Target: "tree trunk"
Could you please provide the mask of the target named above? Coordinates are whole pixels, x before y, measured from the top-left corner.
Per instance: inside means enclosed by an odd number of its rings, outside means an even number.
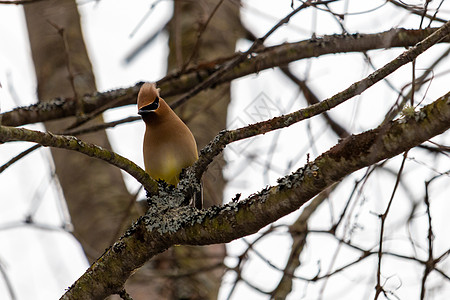
[[[84,42],[81,30],[80,19],[75,0],[59,0],[57,1],[41,1],[24,6],[31,48],[38,84],[37,90],[39,101],[47,101],[56,97],[75,97],[96,91],[95,80],[91,65]],[[114,220],[120,220],[124,214],[130,198],[119,169],[101,161],[78,153],[52,148],[52,153],[58,177],[68,204],[74,227],[74,233],[82,245],[90,261],[98,257],[110,244],[119,222]],[[105,130],[80,136],[83,140],[111,149]],[[63,131],[74,122],[76,118],[69,118],[62,120],[54,121],[45,123],[47,130],[56,133]],[[93,124],[102,122],[102,118],[98,117],[88,123]]]

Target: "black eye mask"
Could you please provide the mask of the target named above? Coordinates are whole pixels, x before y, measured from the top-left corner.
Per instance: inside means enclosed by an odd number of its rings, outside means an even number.
[[[143,107],[138,110],[138,114],[141,115],[152,112],[158,109],[159,105],[159,98],[160,97],[156,96],[155,100],[150,104]]]

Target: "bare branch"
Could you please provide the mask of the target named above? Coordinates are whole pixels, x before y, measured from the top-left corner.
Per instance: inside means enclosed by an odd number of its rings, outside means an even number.
[[[397,6],[405,9],[409,11],[413,14],[430,19],[430,23],[432,21],[436,21],[444,23],[448,21],[446,20],[439,18],[434,15],[433,16],[426,13],[426,10],[418,7],[417,6],[407,5],[403,3],[400,1],[390,0],[386,0],[389,2]]]
[[[386,293],[381,283],[381,266],[383,250],[383,242],[385,223],[389,212],[400,181],[404,167],[405,162],[407,158],[407,151],[403,154],[403,159],[399,170],[397,176],[395,184],[390,199],[386,208],[385,212],[379,216],[381,220],[379,244],[378,253],[377,277],[375,298],[373,299],[377,300],[381,292]]]
[[[197,162],[192,166],[196,178],[200,179],[207,167],[217,155],[221,153],[227,144],[289,126],[303,120],[307,119],[331,109],[343,103],[354,96],[358,95],[402,66],[410,62],[433,45],[450,34],[450,20],[438,30],[412,48],[402,53],[398,57],[372,73],[365,78],[359,81],[354,83],[346,89],[333,96],[318,103],[297,111],[265,121],[255,123],[239,129],[233,130],[225,130],[220,133],[206,146],[201,151],[201,156]]]
[[[374,34],[335,35],[316,38],[295,43],[288,43],[272,47],[263,47],[258,49],[237,67],[235,67],[222,77],[215,85],[221,84],[253,73],[257,73],[263,70],[287,64],[294,61],[334,53],[341,53],[365,51],[376,49],[411,46],[419,42],[437,30],[435,27],[422,30],[393,29],[385,32]],[[1,124],[9,126],[18,126],[68,117],[76,115],[76,105],[72,98],[59,98],[48,102],[36,104],[26,107],[17,108],[11,111],[0,114]],[[221,65],[230,61],[234,56],[199,64],[194,68],[187,69],[184,73],[178,73],[170,74],[157,82],[161,90],[161,96],[165,98],[185,93],[206,79],[216,69]],[[80,97],[83,102],[84,111],[88,114],[96,110],[102,112],[107,109],[136,103],[136,97],[142,83],[138,83],[134,86]],[[450,42],[450,36],[445,37],[437,42]],[[111,105],[112,101],[116,102]]]
[[[19,141],[26,141],[38,143],[44,146],[49,146],[76,151],[92,157],[101,159],[114,165],[127,172],[145,187],[150,193],[155,194],[157,193],[157,185],[144,170],[131,161],[113,152],[96,145],[86,143],[73,136],[64,136],[21,128],[10,127],[4,126],[0,126],[0,142]]]

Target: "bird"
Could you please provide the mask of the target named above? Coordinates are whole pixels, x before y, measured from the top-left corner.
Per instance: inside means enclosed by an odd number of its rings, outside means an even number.
[[[138,114],[141,116],[145,124],[145,131],[143,143],[143,154],[145,170],[154,180],[162,180],[171,185],[177,186],[180,174],[183,169],[188,167],[198,160],[198,156],[196,140],[188,127],[161,97],[155,83],[146,82],[142,85],[138,94],[137,101]],[[201,191],[194,196],[194,206],[199,209],[203,208]]]

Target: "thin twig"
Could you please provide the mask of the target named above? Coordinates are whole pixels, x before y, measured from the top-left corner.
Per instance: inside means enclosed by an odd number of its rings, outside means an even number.
[[[129,219],[132,207],[137,204],[137,198],[143,186],[141,185],[135,193],[129,197],[129,201],[128,205],[124,211],[121,219],[118,223],[116,230],[112,236],[111,240],[109,244],[110,245],[114,244],[114,243],[118,238],[125,224]]]
[[[187,61],[184,64],[181,69],[181,72],[185,71],[186,69],[193,59],[197,54],[200,44],[201,38],[211,20],[217,11],[224,1],[225,0],[220,0],[216,5],[206,21],[201,27],[197,34],[196,44],[194,46],[191,55]]]
[[[399,99],[401,99],[400,104],[398,100],[391,108],[390,108],[385,117],[383,123],[390,121],[402,110],[408,100],[411,99],[413,93],[419,90],[422,85],[427,82],[426,77],[433,71],[435,67],[447,57],[450,53],[450,47],[440,55],[438,59],[437,59],[427,68],[426,68],[424,73],[420,77],[415,80],[414,89],[412,87],[404,97],[400,91],[399,95]]]
[[[75,86],[75,77],[72,68],[71,60],[69,51],[69,46],[66,34],[65,35],[65,30],[64,28],[49,20],[47,20],[48,23],[57,30],[58,34],[60,35],[63,42],[63,45],[65,57],[65,61],[68,74],[68,78],[73,92],[73,97],[77,105],[76,116],[78,117],[83,115],[84,113],[83,101],[80,99]]]
[[[409,11],[413,14],[415,14],[421,16],[423,15],[424,16],[432,21],[437,21],[443,23],[447,22],[447,20],[440,18],[436,17],[435,15],[433,16],[425,13],[425,15],[420,7],[420,9],[418,9],[411,5],[407,5],[400,2],[401,1],[390,0],[386,0],[389,2],[397,6],[405,9]]]
[[[399,184],[407,156],[407,151],[403,154],[403,158],[392,193],[390,199],[386,208],[385,212],[379,216],[381,220],[380,237],[379,239],[378,258],[377,274],[376,276],[377,280],[376,287],[375,286],[376,291],[374,299],[376,300],[382,292],[386,294],[386,292],[381,284],[381,263],[383,252],[383,239],[385,223],[387,217]]]
[[[8,289],[9,296],[11,300],[16,300],[17,298],[13,285],[4,267],[4,265],[2,261],[0,259],[0,273],[6,286],[7,291]]]
[[[31,153],[35,150],[40,148],[41,146],[40,144],[36,144],[15,156],[7,162],[1,166],[0,167],[0,173],[2,173],[4,171],[13,164],[26,156]]]

